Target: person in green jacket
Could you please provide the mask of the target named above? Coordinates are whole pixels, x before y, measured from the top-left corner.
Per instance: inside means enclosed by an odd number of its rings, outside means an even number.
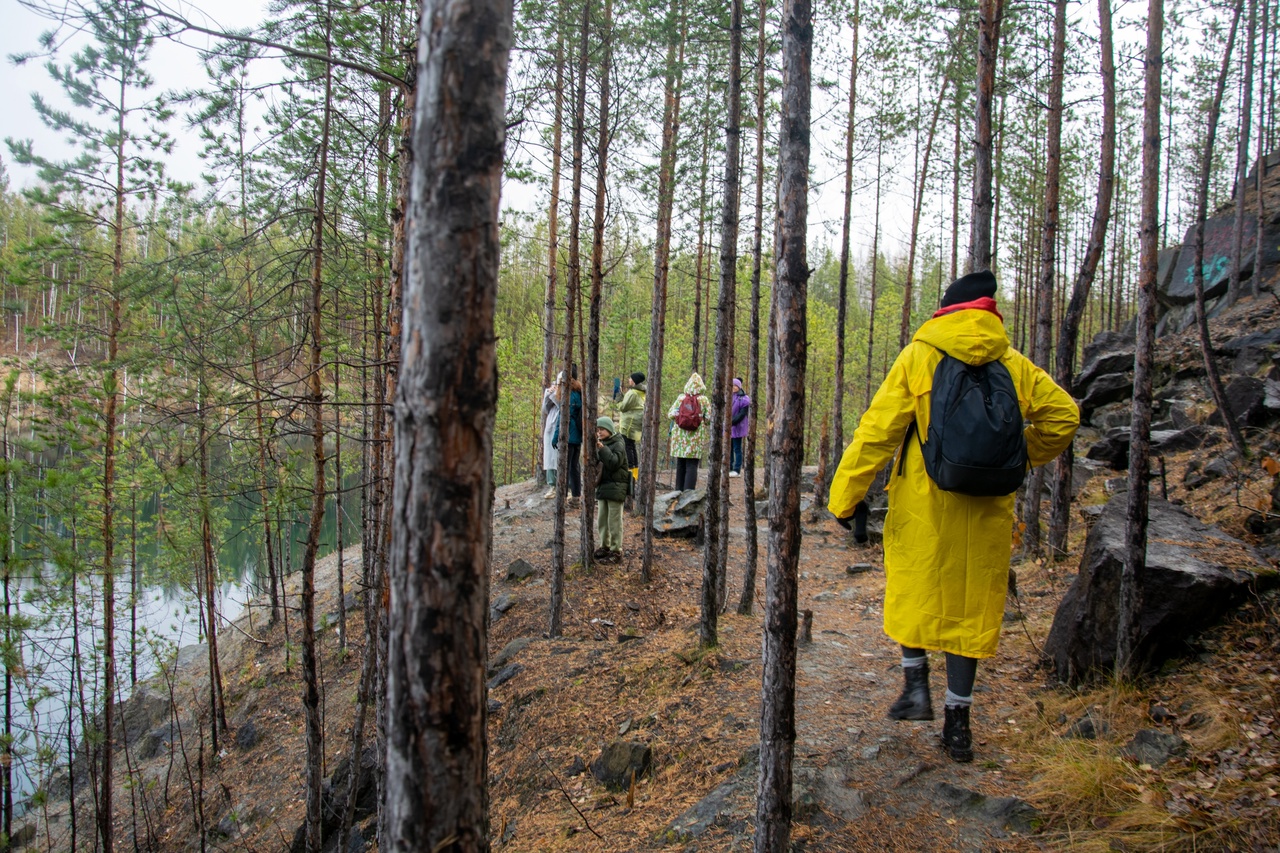
[[[637,371],[630,375],[631,386],[626,392],[618,405],[619,419],[619,429],[624,441],[628,465],[633,480],[638,478],[638,458],[637,445],[642,435],[643,415],[646,397],[645,373]]]
[[[612,419],[606,416],[597,418],[596,442],[597,446],[596,456],[601,466],[601,478],[596,490],[597,504],[597,530],[601,545],[594,553],[594,557],[601,562],[621,563],[622,557],[622,523],[623,503],[627,495],[631,474],[628,468],[625,444]]]

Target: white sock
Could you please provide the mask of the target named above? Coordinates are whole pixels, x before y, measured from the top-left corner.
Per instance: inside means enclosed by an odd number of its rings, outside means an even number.
[[[925,665],[927,661],[927,656],[922,655],[918,657],[902,657],[902,667],[906,669]]]
[[[971,707],[973,700],[972,695],[968,696],[959,696],[948,689],[945,694],[945,706],[953,708],[967,708]]]

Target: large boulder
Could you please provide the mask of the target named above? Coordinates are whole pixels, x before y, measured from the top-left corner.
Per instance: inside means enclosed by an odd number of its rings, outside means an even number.
[[[1231,413],[1234,421],[1242,427],[1261,425],[1267,421],[1269,413],[1265,405],[1267,390],[1265,381],[1251,376],[1236,376],[1224,388],[1227,406]],[[1221,425],[1223,421],[1221,411],[1215,410],[1208,421],[1211,425]]]
[[[1235,212],[1207,219],[1204,225],[1203,267],[1204,273],[1203,292],[1206,299],[1218,297],[1226,292],[1232,268],[1232,240],[1235,223]],[[1189,226],[1183,242],[1184,249],[1180,254],[1167,285],[1159,289],[1157,297],[1161,303],[1172,306],[1188,304],[1195,300],[1193,242],[1195,225]],[[1244,218],[1243,241],[1240,257],[1240,274],[1252,273],[1257,242],[1257,220],[1252,214],[1246,214]],[[1264,262],[1272,259],[1267,257]]]
[[[1197,520],[1182,508],[1153,498],[1150,503],[1143,605],[1138,624],[1137,657],[1145,666],[1154,666],[1186,650],[1189,636],[1211,625],[1246,598],[1262,582],[1271,583],[1276,575],[1249,546]],[[1127,498],[1122,494],[1112,499],[1089,532],[1078,575],[1057,610],[1044,651],[1061,681],[1077,685],[1095,674],[1107,674],[1114,668],[1120,580],[1124,561]]]
[[[694,537],[701,529],[706,499],[706,489],[699,488],[685,491],[674,491],[655,496],[653,528],[655,532],[673,536]]]
[[[1135,356],[1135,343],[1133,335],[1124,332],[1107,330],[1098,334],[1083,350],[1081,368],[1073,383],[1073,393],[1078,398],[1086,397],[1089,387],[1098,377],[1132,370]]]

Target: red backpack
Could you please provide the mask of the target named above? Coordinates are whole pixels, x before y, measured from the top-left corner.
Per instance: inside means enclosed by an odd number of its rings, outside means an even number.
[[[700,403],[696,395],[684,394],[681,399],[675,420],[677,427],[687,431],[696,431],[703,422],[703,415]]]

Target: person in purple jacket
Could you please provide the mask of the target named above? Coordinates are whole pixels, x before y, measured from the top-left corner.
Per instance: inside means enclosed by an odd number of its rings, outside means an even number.
[[[750,412],[751,402],[750,397],[745,393],[741,378],[734,378],[733,382],[734,390],[731,413],[731,454],[730,477],[739,477],[743,463],[743,441],[747,434],[750,424]]]

